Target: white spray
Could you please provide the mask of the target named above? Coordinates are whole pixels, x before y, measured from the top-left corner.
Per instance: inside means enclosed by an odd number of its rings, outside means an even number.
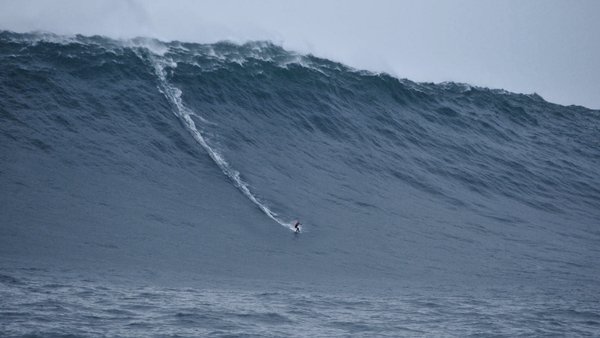
[[[251,192],[247,183],[243,181],[238,171],[232,168],[229,164],[219,152],[210,146],[197,128],[192,116],[198,116],[201,121],[206,121],[184,105],[181,98],[182,93],[180,89],[170,84],[167,80],[167,73],[165,69],[166,66],[175,67],[176,63],[171,60],[166,60],[150,54],[150,59],[154,67],[155,72],[159,80],[158,90],[171,102],[175,109],[174,111],[175,115],[182,119],[185,125],[195,139],[207,152],[212,159],[226,176],[230,178],[238,189],[251,201],[271,219],[283,226],[293,230],[291,224],[280,219],[276,213],[271,210]]]

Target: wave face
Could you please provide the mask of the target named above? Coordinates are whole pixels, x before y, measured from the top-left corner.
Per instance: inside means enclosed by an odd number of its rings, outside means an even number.
[[[235,276],[292,279],[368,278],[422,281],[442,280],[555,283],[596,283],[600,273],[600,112],[577,106],[566,107],[547,102],[537,95],[524,95],[454,83],[419,83],[357,70],[315,56],[293,53],[266,42],[199,44],[141,39],[119,41],[106,38],[1,32],[0,37],[0,172],[1,256],[6,264],[47,264],[118,267]],[[304,233],[296,237],[286,228],[293,219],[301,219]]]

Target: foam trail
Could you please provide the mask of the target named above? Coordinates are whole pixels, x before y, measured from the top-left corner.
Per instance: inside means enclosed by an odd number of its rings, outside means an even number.
[[[251,192],[247,183],[243,181],[238,171],[232,168],[220,153],[208,144],[197,127],[191,116],[196,116],[195,113],[184,105],[181,98],[182,93],[180,89],[170,84],[167,80],[165,65],[174,66],[177,64],[172,61],[168,62],[164,59],[158,59],[155,55],[150,55],[150,59],[154,67],[155,72],[159,80],[159,90],[175,107],[174,113],[184,121],[185,125],[195,139],[207,152],[212,159],[222,171],[227,176],[232,180],[237,188],[251,201],[270,218],[281,225],[292,230],[290,223],[282,220],[276,213],[271,210],[263,203]]]

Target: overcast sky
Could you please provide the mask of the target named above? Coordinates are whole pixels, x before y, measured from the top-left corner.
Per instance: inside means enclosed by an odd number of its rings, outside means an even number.
[[[525,93],[537,92],[549,101],[564,104],[577,104],[600,109],[600,0],[493,0],[477,0],[351,1],[347,0],[257,1],[209,1],[61,0],[56,1],[28,0],[0,0],[0,28],[19,32],[41,30],[62,34],[97,34],[120,38],[147,36],[168,40],[211,42],[225,39],[241,42],[248,40],[270,40],[286,48],[340,61],[356,68],[387,72],[399,77],[419,81],[455,81]]]

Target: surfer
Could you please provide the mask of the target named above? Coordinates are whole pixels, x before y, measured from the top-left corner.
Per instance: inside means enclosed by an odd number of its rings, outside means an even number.
[[[294,225],[293,227],[295,228],[295,232],[298,233],[300,233],[300,227],[301,223],[300,222],[296,220]]]

